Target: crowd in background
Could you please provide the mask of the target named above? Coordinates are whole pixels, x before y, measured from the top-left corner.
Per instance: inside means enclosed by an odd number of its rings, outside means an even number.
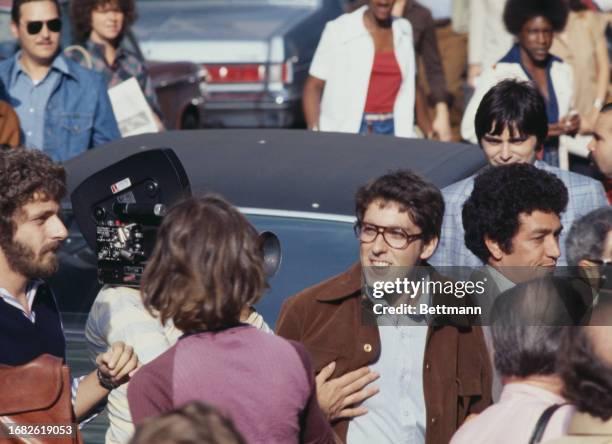
[[[400,169],[362,184],[355,196],[358,262],[343,273],[286,299],[274,333],[253,308],[267,287],[257,232],[238,210],[219,196],[192,197],[176,204],[163,219],[140,289],[106,285],[98,294],[87,320],[86,335],[97,370],[71,382],[74,420],[85,422],[102,407],[109,409],[108,443],[246,443],[410,442],[414,444],[572,442],[607,442],[612,436],[612,218],[605,187],[612,179],[612,105],[608,102],[610,67],[605,34],[609,21],[607,2],[586,0],[363,0],[325,27],[313,60],[302,100],[308,129],[473,142],[483,151],[488,165],[477,173],[441,190],[413,172]],[[60,163],[86,150],[120,137],[106,88],[134,76],[159,120],[159,107],[143,64],[120,45],[124,30],[136,19],[133,0],[73,0],[72,15],[79,45],[58,53],[62,25],[56,0],[16,0],[13,6],[11,27],[21,46],[16,55],[0,64],[0,143],[8,146],[0,151],[0,364],[22,366],[46,353],[65,361],[65,339],[55,297],[44,280],[58,269],[55,253],[68,234],[59,216],[59,203],[66,191],[66,176]],[[487,281],[486,299],[470,301],[435,292],[418,294],[418,302],[430,305],[446,303],[487,306],[487,321],[460,317],[452,322],[420,317],[413,326],[368,324],[369,289],[384,269],[425,270],[426,280],[443,284],[451,280],[435,268],[470,266],[472,277]],[[567,170],[568,153],[592,153],[594,178]],[[557,265],[572,265],[580,271],[571,280],[551,276]],[[387,303],[392,306],[406,302],[406,295],[396,294]],[[545,269],[547,273],[522,275],[520,271]]]

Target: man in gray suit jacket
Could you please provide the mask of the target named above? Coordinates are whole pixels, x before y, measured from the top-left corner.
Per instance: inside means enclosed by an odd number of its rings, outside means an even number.
[[[528,163],[557,176],[564,184],[568,190],[569,200],[567,207],[561,218],[562,226],[569,228],[575,220],[597,208],[608,205],[602,184],[594,179],[575,173],[556,168],[536,159],[537,152],[541,150],[548,131],[548,124],[544,100],[535,87],[531,83],[514,80],[505,80],[492,87],[484,97],[478,108],[475,119],[475,128],[478,140],[490,165],[496,166],[518,163]],[[475,175],[442,189],[446,207],[440,241],[437,249],[429,262],[436,266],[453,266],[476,267],[482,265],[482,261],[466,248],[464,238],[464,229],[462,221],[462,206],[473,190]],[[557,265],[566,265],[565,248],[565,231],[560,236],[561,255],[557,261]]]

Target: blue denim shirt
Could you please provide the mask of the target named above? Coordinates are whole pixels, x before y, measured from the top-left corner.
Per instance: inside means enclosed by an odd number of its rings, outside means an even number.
[[[65,62],[65,70],[56,70],[59,76],[44,108],[44,133],[42,139],[42,150],[56,161],[63,162],[91,148],[119,138],[120,134],[111,106],[104,80],[98,73],[85,69],[61,55],[57,55]],[[4,84],[6,97],[4,99],[10,102],[16,108],[25,98],[12,95],[23,90],[20,88],[13,90],[12,84],[17,76],[13,76],[20,52],[0,64],[0,81]]]

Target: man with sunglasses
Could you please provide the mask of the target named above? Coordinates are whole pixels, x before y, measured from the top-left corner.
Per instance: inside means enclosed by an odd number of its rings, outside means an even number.
[[[394,322],[389,325],[380,325],[382,318],[373,319],[371,287],[375,279],[418,275],[428,282],[449,282],[425,262],[437,247],[444,211],[442,195],[436,187],[410,171],[397,171],[383,176],[361,187],[356,193],[357,233],[359,241],[360,261],[345,272],[305,290],[285,301],[277,325],[277,334],[302,342],[311,353],[317,374],[317,394],[320,406],[333,424],[336,433],[344,443],[395,443],[428,444],[448,442],[456,429],[469,414],[479,412],[490,403],[491,369],[481,329],[465,323],[460,328],[449,322],[428,326],[424,316],[412,318],[416,325]],[[436,304],[440,297],[434,293],[419,292],[416,300]],[[405,294],[392,294],[386,302],[395,307]],[[362,288],[362,275],[367,285]]]
[[[103,79],[100,75],[81,67],[63,56],[59,50],[62,25],[58,0],[14,0],[11,12],[11,29],[21,49],[13,56],[0,64],[0,81],[4,83],[7,97],[0,97],[10,102],[20,118],[23,146],[41,150],[57,161],[64,161],[98,145],[117,139],[120,135]]]

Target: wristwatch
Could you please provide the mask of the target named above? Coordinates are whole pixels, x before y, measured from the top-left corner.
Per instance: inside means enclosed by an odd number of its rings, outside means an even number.
[[[111,378],[104,375],[102,373],[98,367],[97,371],[97,375],[100,385],[107,390],[111,391],[115,389],[120,385],[118,384],[114,383]]]

